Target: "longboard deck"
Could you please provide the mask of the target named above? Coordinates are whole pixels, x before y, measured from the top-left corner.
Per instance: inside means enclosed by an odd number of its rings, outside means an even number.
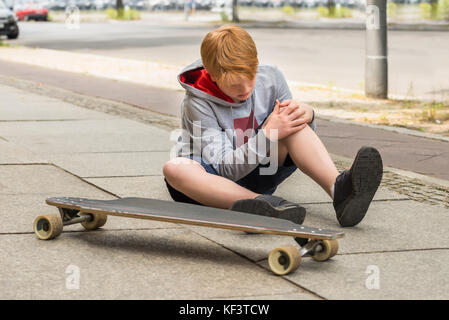
[[[81,198],[60,197],[46,198],[46,204],[65,209],[78,210],[85,213],[96,213],[119,216],[153,220],[176,223],[187,224],[250,232],[282,235],[303,238],[330,240],[340,238],[344,236],[344,232],[318,228],[314,228],[296,224],[287,220],[234,211],[203,206],[155,199],[139,198],[125,198],[114,200],[97,200]]]

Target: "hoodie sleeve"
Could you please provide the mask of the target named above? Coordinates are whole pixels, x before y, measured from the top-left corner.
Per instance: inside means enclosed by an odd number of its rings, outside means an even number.
[[[248,141],[234,150],[233,141],[234,129],[222,130],[212,109],[206,102],[191,96],[187,96],[184,100],[182,110],[182,115],[183,127],[182,138],[184,146],[192,147],[192,150],[186,152],[202,157],[205,162],[210,164],[218,174],[231,180],[236,181],[245,176],[255,169],[261,163],[267,163],[269,160],[270,140],[266,136],[263,130],[259,130],[257,134],[248,138]]]
[[[286,80],[284,76],[281,72],[277,67],[275,67],[276,89],[276,99],[278,99],[281,103],[285,100],[287,100],[292,99],[292,95],[290,91]],[[315,113],[314,116],[312,120],[308,125],[312,128],[312,130],[316,131]]]

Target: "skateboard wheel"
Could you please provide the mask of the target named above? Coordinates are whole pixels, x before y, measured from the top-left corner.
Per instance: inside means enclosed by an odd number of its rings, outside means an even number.
[[[82,213],[82,212],[78,214],[81,216],[88,215],[92,215],[92,220],[82,222],[81,225],[87,230],[93,230],[97,229],[101,227],[106,223],[107,219],[107,215],[103,214],[93,213],[95,214],[89,213]]]
[[[63,229],[63,224],[60,215],[56,214],[51,215],[39,216],[34,220],[34,231],[37,237],[42,240],[49,240],[55,238],[60,235]]]
[[[293,271],[298,268],[301,262],[301,256],[299,250],[294,246],[289,245],[273,249],[270,253],[268,259],[268,263],[272,272],[278,275],[285,275]]]
[[[323,262],[331,258],[337,254],[339,247],[338,240],[322,240],[320,244],[322,249],[323,250],[314,253],[312,257],[315,261]]]

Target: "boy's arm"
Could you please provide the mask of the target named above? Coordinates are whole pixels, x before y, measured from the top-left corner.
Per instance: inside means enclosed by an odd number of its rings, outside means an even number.
[[[296,104],[301,107],[304,107],[309,114],[306,116],[311,117],[310,123],[308,120],[307,122],[308,124],[312,129],[312,130],[316,131],[315,113],[312,107],[308,105],[298,102],[292,99],[292,95],[289,89],[287,82],[285,78],[279,69],[275,66],[275,73],[277,89],[277,98],[281,103],[281,108],[292,103]]]
[[[193,97],[189,97],[184,100],[183,113],[183,129],[182,137],[184,146],[189,145],[193,145],[193,150],[194,154],[200,156],[215,169],[218,174],[231,180],[236,181],[243,177],[252,171],[258,166],[260,162],[267,162],[269,158],[270,140],[266,136],[263,130],[259,130],[257,134],[249,138],[247,142],[243,144],[238,148],[234,150],[232,140],[220,126],[211,108],[205,102]],[[232,128],[228,134],[233,134]]]

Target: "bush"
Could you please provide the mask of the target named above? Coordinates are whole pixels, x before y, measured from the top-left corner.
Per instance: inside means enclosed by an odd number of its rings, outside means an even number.
[[[123,10],[125,9],[117,10],[110,8],[108,8],[106,11],[108,18],[118,20],[139,20],[141,19],[141,15],[139,11],[133,9]]]
[[[449,19],[449,0],[439,0],[438,3],[438,15],[440,19]]]
[[[328,17],[329,15],[329,11],[327,7],[319,6],[317,9],[318,12],[320,17]]]
[[[222,22],[226,23],[230,21],[226,12],[225,11],[224,9],[221,13],[221,18]]]
[[[420,6],[420,10],[421,16],[423,19],[430,19],[431,17],[431,5],[428,3],[427,3],[423,2],[425,3],[420,3],[419,8]]]
[[[397,5],[393,2],[388,2],[387,5],[387,16],[393,18],[397,16]]]
[[[351,9],[343,7],[344,6],[331,6],[330,8],[321,6],[320,5],[317,9],[319,16],[323,17],[334,18],[345,18],[352,17],[352,13]]]
[[[289,5],[285,6],[282,9],[283,13],[287,15],[293,15],[295,12],[294,8]]]
[[[424,19],[444,19],[449,18],[449,0],[440,0],[430,3],[425,2],[420,4],[420,8],[421,16]]]

